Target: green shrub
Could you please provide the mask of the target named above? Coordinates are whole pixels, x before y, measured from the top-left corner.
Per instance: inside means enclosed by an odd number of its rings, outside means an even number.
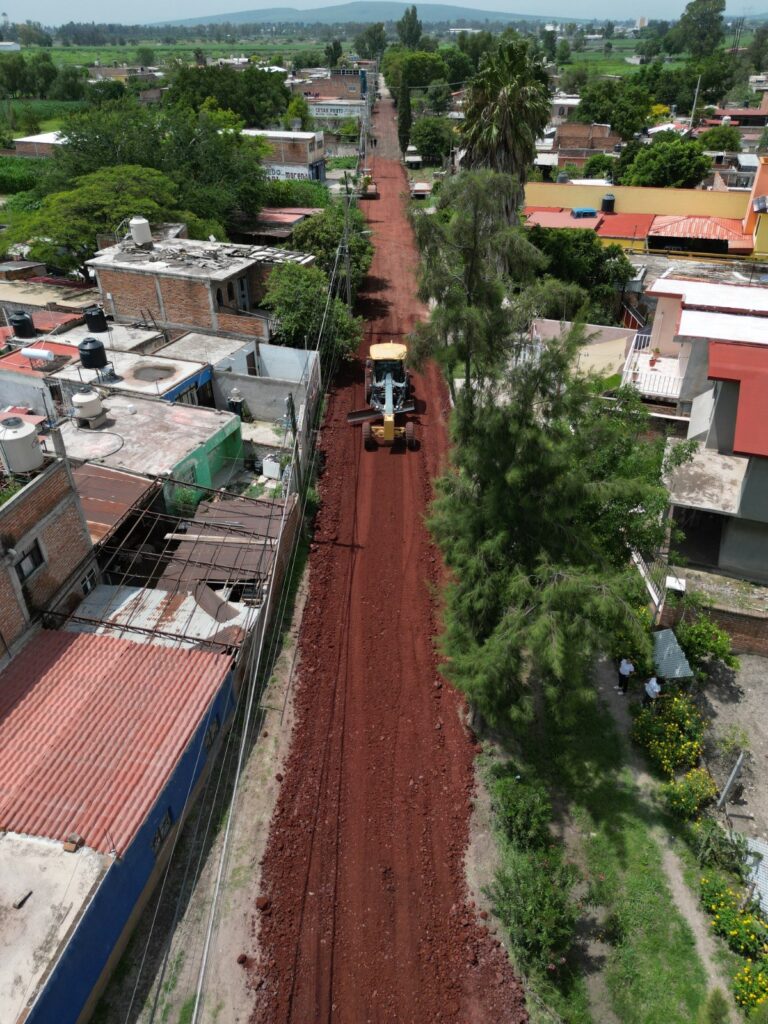
[[[683,694],[663,694],[655,701],[655,707],[643,708],[636,717],[632,729],[632,739],[646,750],[653,763],[668,776],[673,777],[677,769],[695,767],[702,752],[702,744],[706,723],[690,697]]]
[[[570,946],[578,913],[570,892],[578,877],[577,868],[564,862],[558,849],[545,851],[509,851],[503,868],[498,871],[489,892],[496,913],[506,928],[518,959],[523,967],[552,967]]]
[[[511,840],[523,847],[542,846],[551,838],[548,827],[552,814],[552,805],[545,788],[541,785],[523,782],[516,776],[507,774],[492,781],[490,787],[491,801],[499,824]]]
[[[738,1004],[747,1009],[749,1019],[752,1024],[759,1020],[768,1021],[768,1013],[765,1008],[768,1004],[768,967],[765,961],[761,960],[756,963],[749,961],[738,971],[734,978],[733,985],[734,996]],[[750,1010],[757,1010],[753,1014]]]
[[[44,159],[26,158],[11,156],[0,156],[0,194],[10,195],[31,190],[38,184],[45,163]]]
[[[697,857],[700,865],[720,870],[742,879],[747,877],[749,851],[745,837],[737,832],[727,831],[711,818],[706,818],[693,825],[693,838],[697,846]]]
[[[694,618],[680,622],[675,630],[676,637],[695,673],[701,674],[708,662],[718,660],[731,669],[737,670],[740,664],[738,658],[734,655],[729,634],[705,614],[699,614]]]
[[[710,994],[705,1005],[700,1012],[698,1020],[698,1024],[729,1024],[730,1020],[730,1009],[726,996],[720,988],[714,988]]]
[[[662,795],[671,811],[677,816],[686,819],[694,818],[703,807],[714,799],[717,794],[717,787],[710,773],[705,768],[693,768],[681,779],[664,784],[661,788]]]
[[[711,925],[715,933],[721,936],[735,953],[753,959],[765,956],[768,951],[768,924],[760,915],[759,904],[751,899],[746,901],[720,877],[707,875],[700,880],[700,898],[703,905],[712,918]]]

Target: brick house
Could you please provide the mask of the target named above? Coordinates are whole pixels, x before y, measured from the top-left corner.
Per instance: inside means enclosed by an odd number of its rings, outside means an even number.
[[[242,134],[261,139],[270,150],[263,160],[263,166],[268,178],[275,180],[325,180],[325,153],[323,132],[245,129]]]
[[[259,309],[271,267],[288,262],[311,266],[314,256],[269,247],[186,240],[157,240],[151,246],[141,247],[129,240],[99,252],[88,264],[94,270],[103,307],[119,321],[133,322],[151,317],[160,326],[213,332],[219,334],[269,339],[268,315]]]
[[[559,157],[559,167],[567,163],[583,166],[587,159],[596,153],[614,154],[622,142],[621,136],[612,130],[609,124],[590,124],[578,122],[567,122],[558,125],[555,135],[553,150]]]
[[[368,92],[368,69],[350,68],[340,68],[331,71],[320,77],[314,77],[291,83],[291,90],[296,94],[308,96],[315,96],[320,95],[325,98],[348,99],[352,100],[364,98]]]
[[[69,468],[63,461],[57,459],[49,462],[17,492],[0,505],[0,664],[4,663],[20,645],[26,633],[52,603],[73,597],[75,605],[95,584],[97,571],[94,552],[87,525]]]

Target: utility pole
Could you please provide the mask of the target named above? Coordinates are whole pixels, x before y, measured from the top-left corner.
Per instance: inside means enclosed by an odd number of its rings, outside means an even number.
[[[346,295],[346,300],[348,308],[352,307],[350,252],[349,242],[350,230],[350,205],[352,196],[350,190],[348,176],[346,171],[344,177],[345,191],[343,243],[345,263]]]
[[[697,105],[701,82],[702,75],[699,75],[693,103],[693,107],[691,113],[691,129],[695,128],[694,127],[694,121],[695,113]]]

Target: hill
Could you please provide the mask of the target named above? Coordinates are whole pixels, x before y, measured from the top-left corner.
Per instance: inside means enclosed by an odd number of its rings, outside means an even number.
[[[234,24],[259,23],[313,23],[334,24],[351,22],[366,23],[395,21],[402,17],[409,4],[392,0],[355,0],[353,2],[307,10],[292,8],[272,8],[242,11],[175,20],[161,23],[171,25],[199,25],[226,22]],[[551,20],[535,15],[488,11],[444,4],[418,4],[418,14],[424,24],[464,21],[470,22],[487,21],[503,22]]]

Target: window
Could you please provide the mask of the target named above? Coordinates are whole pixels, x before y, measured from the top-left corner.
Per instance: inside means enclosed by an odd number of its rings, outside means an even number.
[[[96,585],[96,578],[97,574],[95,569],[91,569],[81,582],[81,587],[84,595],[86,595],[92,591]]]
[[[154,835],[152,842],[153,853],[157,856],[164,842],[171,830],[173,820],[170,807],[166,812],[159,824]]]
[[[44,558],[37,539],[24,553],[19,561],[16,565],[16,570],[19,578],[22,583],[29,579],[36,569],[44,563]]]

